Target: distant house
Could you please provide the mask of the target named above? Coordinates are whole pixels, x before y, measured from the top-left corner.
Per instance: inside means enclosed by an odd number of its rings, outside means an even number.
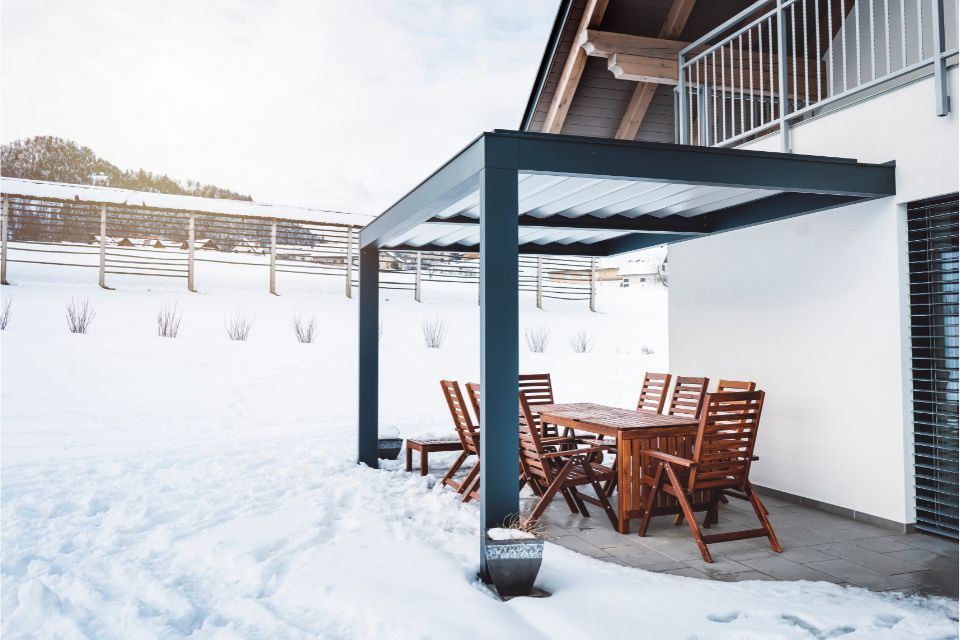
[[[228,246],[225,250],[237,253],[242,253],[259,254],[263,252],[258,248],[256,244],[244,238],[240,238],[233,244]]]
[[[127,237],[123,237],[115,241],[115,245],[119,247],[133,247],[136,245]]]
[[[618,274],[621,279],[621,287],[653,286],[666,284],[667,257],[665,252],[658,252],[645,255],[638,259],[627,262],[619,268]]]
[[[200,239],[195,241],[196,244],[196,248],[207,250],[219,251],[220,249],[219,245],[212,239]]]

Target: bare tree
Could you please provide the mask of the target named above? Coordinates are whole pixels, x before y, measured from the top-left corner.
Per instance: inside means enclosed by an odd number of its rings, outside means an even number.
[[[592,341],[586,329],[582,329],[570,336],[569,343],[572,349],[576,353],[586,353],[592,350]]]
[[[178,334],[181,318],[176,304],[167,304],[158,311],[157,318],[157,322],[158,336],[163,337],[176,338]]]
[[[647,345],[642,345],[640,349],[642,354],[647,355],[652,355],[655,353],[654,352],[653,348]]]
[[[527,345],[530,351],[536,353],[544,353],[550,341],[550,330],[542,326],[540,327],[530,327],[525,330],[525,337]]]
[[[427,348],[439,349],[445,340],[446,330],[444,319],[436,318],[433,320],[423,320],[422,327],[425,344]]]
[[[12,309],[13,296],[8,297],[4,296],[2,301],[2,305],[0,305],[0,330],[5,330],[11,317]]]
[[[89,299],[86,298],[79,302],[71,298],[71,302],[66,306],[66,312],[68,327],[71,333],[86,334],[96,314],[95,310],[90,306]]]
[[[237,310],[225,319],[225,327],[230,339],[237,341],[244,341],[248,338],[253,322],[253,318],[248,314],[241,310]]]
[[[310,343],[314,342],[317,332],[317,325],[315,316],[311,316],[308,320],[304,320],[299,314],[295,314],[292,320],[292,324],[297,340],[301,343]]]

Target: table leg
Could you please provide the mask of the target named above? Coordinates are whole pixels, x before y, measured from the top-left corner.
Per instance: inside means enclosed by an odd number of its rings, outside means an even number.
[[[627,516],[627,511],[631,502],[632,482],[630,473],[633,462],[630,456],[630,442],[622,437],[621,433],[617,434],[617,497],[618,524],[617,529],[619,533],[626,534],[630,532],[629,518]]]
[[[406,472],[412,472],[412,450],[409,444],[406,448],[405,457],[405,468]]]
[[[420,457],[420,476],[426,476],[428,472],[428,450],[422,450]]]

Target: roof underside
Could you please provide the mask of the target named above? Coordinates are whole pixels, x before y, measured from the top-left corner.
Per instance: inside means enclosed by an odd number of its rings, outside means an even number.
[[[518,248],[521,253],[605,256],[718,233],[895,194],[895,168],[891,165],[864,164],[848,159],[505,131],[484,133],[360,232],[361,247],[434,251],[477,251],[480,247],[481,188],[483,171],[515,171],[517,184]],[[503,205],[485,214],[499,215]]]

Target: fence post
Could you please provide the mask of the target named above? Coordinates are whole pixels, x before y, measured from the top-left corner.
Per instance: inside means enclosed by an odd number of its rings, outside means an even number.
[[[105,281],[106,235],[106,205],[101,205],[100,234],[100,247],[99,270],[99,286],[102,288],[108,288]]]
[[[7,265],[7,243],[9,206],[7,198],[2,198],[2,218],[0,218],[0,236],[2,236],[2,240],[0,240],[0,284],[5,285],[9,284],[6,277]]]
[[[277,224],[276,220],[274,219],[271,225],[270,263],[269,264],[270,268],[269,287],[270,293],[276,295],[276,246]]]
[[[418,251],[416,254],[415,288],[415,302],[421,302],[421,284],[422,252]]]
[[[542,275],[542,256],[537,256],[536,269],[536,305],[538,309],[543,309],[543,298]]]
[[[779,77],[778,90],[780,105],[780,121],[779,126],[782,152],[791,153],[791,146],[787,113],[789,105],[787,54],[787,26],[784,11],[784,0],[777,0],[776,14],[778,33],[777,53],[778,57],[777,64]]]
[[[347,252],[346,263],[346,277],[345,290],[347,298],[352,298],[352,282],[353,260],[354,230],[353,225],[348,228]]]
[[[195,273],[194,269],[195,261],[195,217],[192,213],[189,217],[188,230],[188,266],[187,281],[188,291],[195,292]]]
[[[590,287],[589,308],[591,312],[596,312],[596,295],[597,273],[597,266],[598,258],[594,257],[591,257],[590,274]]]

